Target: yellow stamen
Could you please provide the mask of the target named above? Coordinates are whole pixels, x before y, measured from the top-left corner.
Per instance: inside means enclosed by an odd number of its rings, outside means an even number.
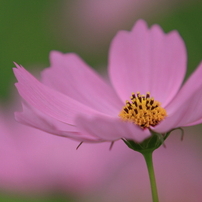
[[[144,129],[149,127],[151,126],[155,126],[167,116],[166,110],[165,109],[161,107],[161,103],[157,101],[150,97],[150,93],[148,92],[145,97],[145,95],[141,95],[138,91],[136,94],[132,93],[131,100],[130,102],[126,100],[126,104],[123,108],[119,115],[121,119],[126,121],[130,121]]]

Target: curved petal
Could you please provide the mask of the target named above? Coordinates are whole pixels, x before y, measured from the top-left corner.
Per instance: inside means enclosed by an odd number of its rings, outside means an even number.
[[[121,120],[118,118],[114,118],[107,116],[102,115],[98,115],[96,116],[79,116],[76,120],[76,124],[78,128],[81,132],[82,134],[85,133],[92,134],[90,135],[96,136],[104,140],[111,141],[115,141],[119,139],[124,138],[133,140],[137,142],[142,142],[142,141],[150,136],[150,133],[143,131],[142,129],[130,122],[125,122]]]
[[[195,123],[200,123],[200,119],[202,119],[202,67],[202,63],[201,63],[182,88],[177,95],[169,105],[166,109],[168,114],[168,116],[164,121],[154,128],[155,131],[160,132],[166,132],[174,128],[184,126],[192,125]]]
[[[59,136],[71,138],[75,140],[89,142],[101,142],[100,138],[95,137],[89,134],[82,134],[78,133],[78,129],[74,126],[63,123],[56,120],[44,114],[37,110],[32,108],[28,105],[22,104],[23,110],[23,112],[15,112],[15,117],[17,121],[26,125],[42,130],[51,134],[53,134]]]
[[[79,132],[78,131],[74,125],[72,125],[66,124],[55,119],[40,112],[40,111],[33,108],[25,103],[22,103],[23,112],[15,112],[15,117],[18,122],[43,130],[47,132],[56,134],[60,131],[77,132]]]
[[[59,92],[53,90],[46,86],[41,83],[22,67],[16,64],[17,68],[14,68],[14,72],[18,81],[16,84],[17,90],[18,88],[19,93],[25,101],[33,107],[45,114],[57,120],[65,123],[68,124],[74,125],[74,121],[75,117],[79,114],[87,114],[96,112],[92,109],[75,100],[64,95]]]
[[[113,115],[117,115],[117,109],[120,110],[123,104],[120,100],[113,88],[109,85],[85,63],[77,55],[72,53],[64,54],[56,51],[52,51],[50,55],[51,67],[44,70],[42,74],[42,82],[51,88],[64,94],[94,109],[106,114]]]
[[[186,124],[186,126],[190,126],[197,125],[202,123],[202,118],[200,118],[200,119],[190,123]]]
[[[149,91],[154,98],[162,103],[162,106],[166,106],[172,99],[175,96],[179,89],[183,80],[186,70],[186,51],[184,43],[178,33],[175,31],[165,34],[159,26],[155,25],[148,29],[146,23],[142,20],[138,20],[131,32],[125,31],[121,31],[117,34],[112,42],[110,49],[109,68],[109,72],[112,83],[118,94],[123,101],[128,100],[132,92],[136,93],[138,90],[141,94],[145,94]]]

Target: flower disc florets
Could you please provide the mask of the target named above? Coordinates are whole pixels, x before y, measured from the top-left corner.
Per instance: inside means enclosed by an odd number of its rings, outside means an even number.
[[[119,115],[122,120],[131,121],[137,125],[139,125],[142,129],[148,128],[151,126],[155,126],[167,116],[166,110],[165,109],[161,107],[161,103],[157,101],[150,97],[150,93],[148,92],[145,97],[145,95],[140,95],[139,91],[138,93],[137,91],[136,96],[133,92],[131,98],[131,102],[127,101],[126,100],[126,104],[123,108]]]

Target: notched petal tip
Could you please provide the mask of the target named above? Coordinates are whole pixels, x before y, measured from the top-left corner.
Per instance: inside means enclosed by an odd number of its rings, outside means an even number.
[[[146,21],[142,19],[140,19],[136,21],[132,29],[132,31],[138,29],[136,30],[143,29],[148,29],[148,25]]]
[[[53,66],[57,65],[58,61],[60,61],[62,56],[62,53],[58,51],[54,50],[50,52],[49,57],[50,62],[50,66]]]
[[[52,65],[52,60],[54,60],[58,58],[59,56],[59,58],[64,54],[61,52],[56,50],[52,50],[49,54],[49,58]]]
[[[13,62],[16,67],[20,66],[15,62],[13,60]]]
[[[18,82],[18,83],[15,83],[15,85],[18,89],[17,85],[18,86],[17,84],[20,82],[20,80],[22,80],[26,73],[26,71],[23,66],[18,64],[15,62],[14,63],[16,67],[11,68],[13,69],[13,72]]]
[[[21,69],[22,67],[23,69],[23,66],[18,64],[15,62],[13,62],[15,66],[15,67],[12,68],[15,75],[16,75],[17,71]]]
[[[113,43],[113,41],[118,39],[116,38],[122,37],[120,36],[127,34],[125,35],[130,35],[134,32],[141,32],[142,30],[146,30],[144,31],[148,30],[148,26],[146,22],[147,21],[142,20],[144,19],[141,19],[137,20],[132,29],[128,31],[126,30],[119,30],[115,36],[112,41],[112,45]]]
[[[79,56],[75,53],[63,53],[59,51],[54,50],[52,51],[51,51],[49,55],[51,66],[60,66],[61,64],[66,66],[68,64],[72,61],[70,60],[81,60]]]
[[[24,67],[22,65],[15,62],[13,62],[16,67],[13,68],[19,68],[17,69],[23,68],[24,70]]]

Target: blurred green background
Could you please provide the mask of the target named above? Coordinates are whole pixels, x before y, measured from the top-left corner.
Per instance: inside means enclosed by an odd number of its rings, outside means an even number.
[[[100,69],[102,67],[106,68],[107,64],[108,50],[110,42],[117,30],[124,29],[130,30],[135,21],[139,18],[143,18],[151,25],[155,23],[160,24],[167,33],[174,29],[178,30],[185,42],[188,53],[188,76],[197,66],[202,58],[202,1],[187,0],[187,1],[173,0],[153,1],[153,3],[146,1],[140,5],[136,4],[136,1],[130,1],[130,7],[124,7],[125,13],[113,14],[115,7],[109,0],[105,2],[109,21],[100,22],[105,14],[105,9],[101,12],[103,15],[98,16],[99,13],[93,12],[93,7],[89,5],[89,0],[85,6],[84,1],[40,0],[33,1],[21,0],[10,0],[0,2],[0,96],[1,102],[7,102],[11,97],[15,80],[12,71],[13,61],[17,62],[33,72],[37,72],[42,69],[49,66],[49,52],[52,50],[58,50],[64,52],[75,52],[81,56],[84,60],[94,68]],[[0,201],[63,201],[59,197],[41,198],[31,199],[26,197],[14,196],[4,193],[0,194]],[[118,24],[115,18],[119,15]],[[103,23],[108,23],[107,26]]]
[[[138,18],[144,18],[150,25],[157,23],[161,25],[166,32],[175,29],[179,31],[186,44],[188,52],[188,74],[194,69],[202,58],[202,26],[201,22],[202,18],[202,1],[168,1],[158,1],[153,5],[147,2],[140,6],[140,11],[136,12],[137,6],[134,0],[134,8],[130,0],[130,9],[128,12],[128,16],[125,14],[120,13],[121,22],[118,23],[112,20],[108,26],[107,31],[103,30],[104,25],[99,26],[99,22],[96,21],[102,19],[102,16],[94,17],[95,13],[91,12],[86,20],[94,18],[95,23],[92,21],[89,29],[87,23],[82,19],[85,18],[85,12],[82,14],[78,5],[81,1],[64,1],[42,0],[38,1],[14,0],[0,1],[0,72],[0,94],[1,100],[6,100],[10,94],[9,90],[13,88],[14,78],[12,71],[13,61],[21,64],[28,69],[32,68],[38,70],[42,69],[49,65],[49,52],[52,50],[59,50],[63,52],[76,52],[88,63],[94,68],[107,65],[108,48],[111,40],[115,34],[119,29],[130,29],[134,23]],[[111,3],[106,1],[106,8]],[[115,9],[112,4],[108,8]],[[91,28],[95,25],[96,32]],[[113,18],[113,10],[110,18]],[[121,19],[121,14],[124,17]],[[103,9],[103,16],[105,14]],[[86,9],[87,6],[82,9]]]

